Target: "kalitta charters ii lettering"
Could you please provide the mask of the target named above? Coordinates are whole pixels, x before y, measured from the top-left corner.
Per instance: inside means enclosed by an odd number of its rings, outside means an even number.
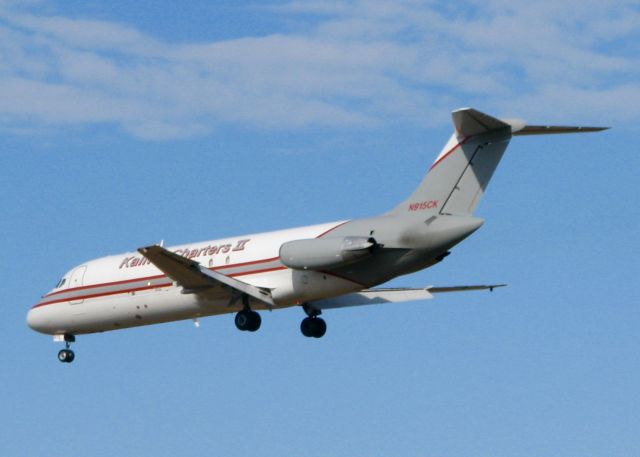
[[[212,256],[218,254],[222,254],[244,250],[246,245],[252,240],[250,239],[238,240],[235,244],[208,245],[203,247],[197,247],[192,249],[188,248],[178,249],[174,251],[177,254],[189,259],[198,258],[204,256]],[[119,266],[119,269],[137,267],[150,264],[150,261],[146,258],[142,256],[133,256],[131,257],[125,257]]]

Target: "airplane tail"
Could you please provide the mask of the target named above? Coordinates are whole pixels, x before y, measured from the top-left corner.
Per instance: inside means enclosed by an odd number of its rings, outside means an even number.
[[[433,214],[472,215],[485,191],[487,186],[507,147],[512,136],[525,135],[586,132],[598,131],[606,129],[601,127],[547,126],[526,125],[523,121],[515,119],[501,120],[471,108],[455,110],[452,114],[455,131],[432,165],[421,183],[409,198],[392,210],[390,214]]]

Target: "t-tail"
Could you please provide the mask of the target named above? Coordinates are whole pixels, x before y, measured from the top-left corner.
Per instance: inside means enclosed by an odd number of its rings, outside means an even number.
[[[471,108],[463,108],[453,112],[452,117],[455,131],[432,165],[421,183],[409,198],[392,210],[390,214],[411,214],[472,215],[484,194],[485,190],[507,147],[512,136],[525,135],[590,132],[605,130],[607,127],[587,127],[526,125],[523,121],[515,119],[498,119]]]

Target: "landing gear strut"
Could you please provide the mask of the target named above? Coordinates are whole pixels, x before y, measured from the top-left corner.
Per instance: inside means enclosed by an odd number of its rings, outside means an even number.
[[[70,344],[75,341],[75,335],[64,335],[65,349],[60,350],[58,354],[58,361],[65,363],[70,363],[74,361],[75,356],[74,352],[70,348]]]
[[[243,299],[244,309],[238,312],[235,317],[235,324],[238,329],[242,331],[246,331],[255,332],[260,328],[261,324],[261,318],[260,314],[256,312],[251,310],[248,303],[248,297],[244,294]]]
[[[300,327],[302,334],[307,337],[320,338],[325,335],[327,327],[326,322],[322,318],[318,317],[321,313],[321,311],[305,304],[303,305],[303,309],[308,316],[302,320]]]

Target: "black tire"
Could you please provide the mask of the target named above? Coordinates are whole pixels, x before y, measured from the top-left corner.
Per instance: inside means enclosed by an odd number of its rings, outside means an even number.
[[[63,349],[59,351],[58,356],[59,361],[63,363],[70,363],[74,360],[75,356],[74,352],[70,350],[66,349]]]
[[[314,324],[314,319],[310,317],[305,317],[302,321],[300,325],[300,329],[302,334],[306,337],[313,337],[314,333],[315,323]]]
[[[314,318],[315,323],[314,321],[313,337],[318,338],[320,338],[324,336],[326,332],[327,328],[326,322],[323,319],[319,318]]]
[[[248,312],[244,310],[242,310],[237,313],[235,317],[235,324],[238,329],[242,331],[245,331],[249,329],[250,321],[251,323],[251,318]]]
[[[253,332],[257,331],[260,328],[261,324],[261,318],[260,314],[254,311],[248,312],[249,316],[249,325],[247,328],[248,331]]]

